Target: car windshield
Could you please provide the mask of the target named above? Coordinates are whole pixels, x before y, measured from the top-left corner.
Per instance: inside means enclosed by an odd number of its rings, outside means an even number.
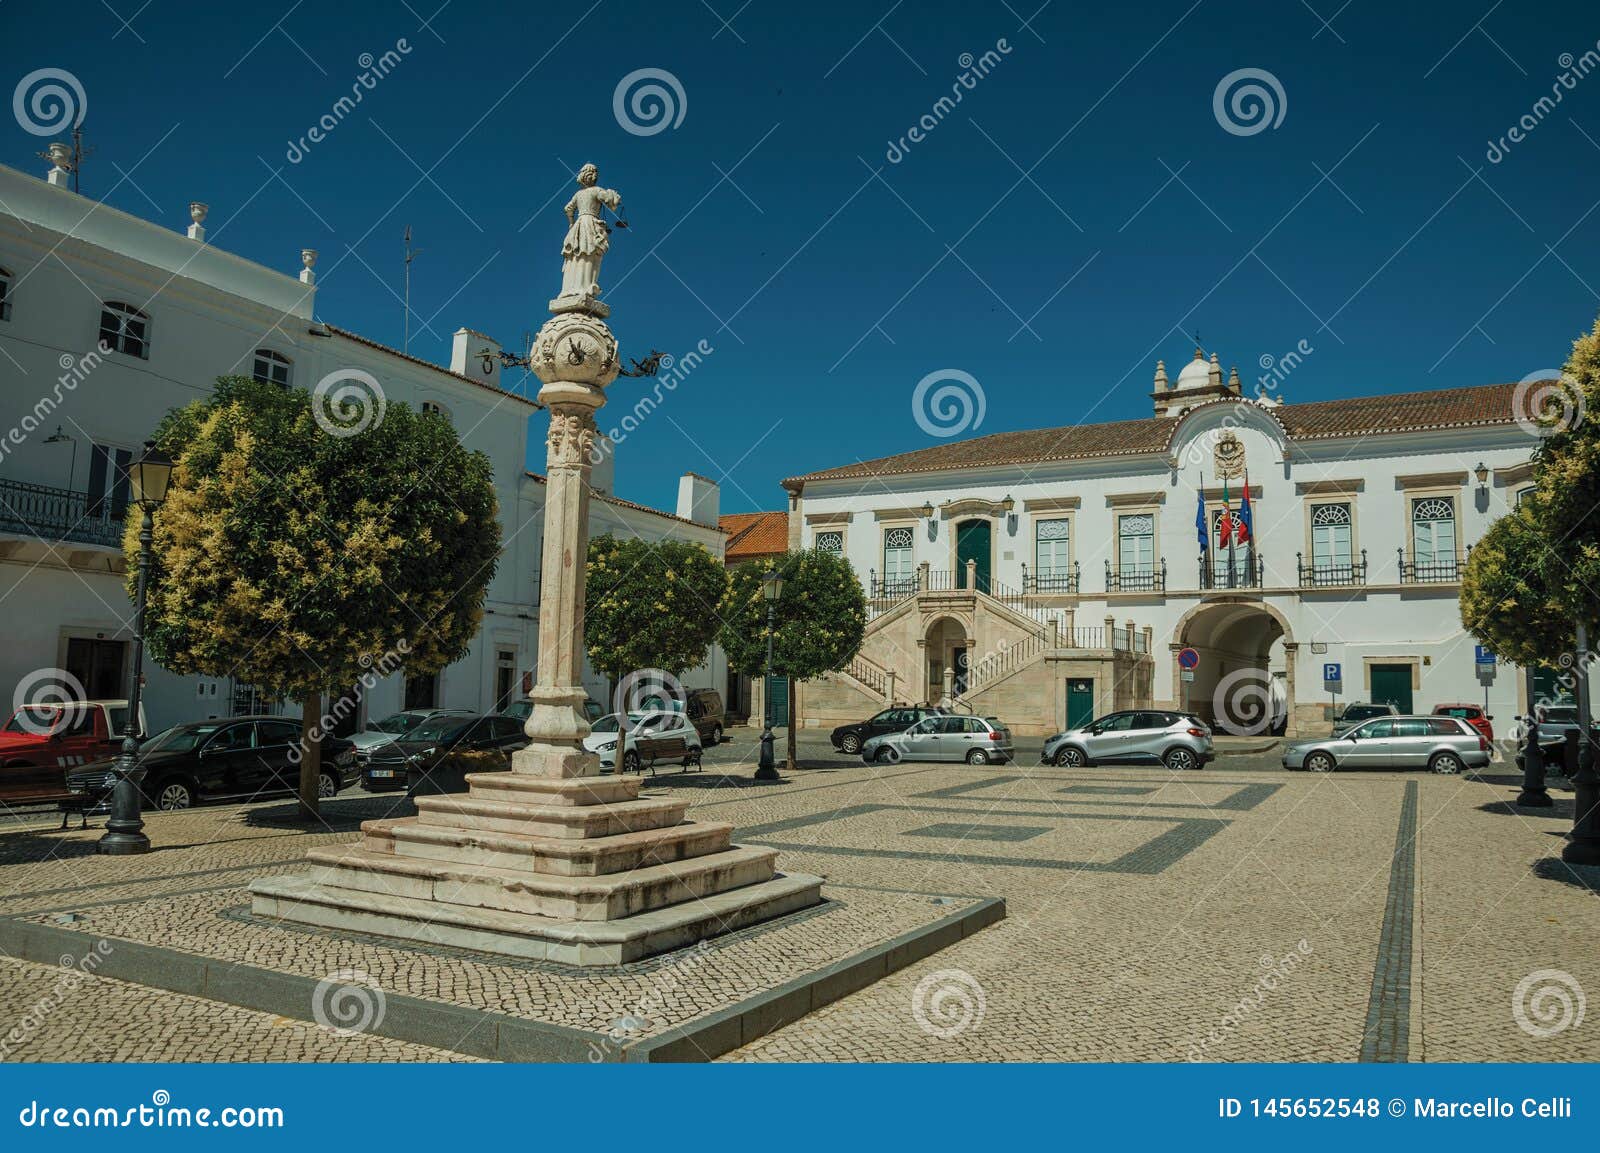
[[[1544,709],[1544,718],[1547,722],[1562,724],[1577,724],[1577,707],[1557,706]]]
[[[426,714],[418,712],[400,712],[381,719],[371,724],[369,729],[394,734],[403,734],[409,732],[421,724],[426,718]]]
[[[1389,710],[1383,706],[1373,705],[1351,705],[1345,710],[1342,719],[1349,721],[1361,720],[1388,714]]]
[[[1461,719],[1471,719],[1477,715],[1478,711],[1475,707],[1459,706],[1441,706],[1436,710],[1436,714]]]
[[[43,735],[52,729],[62,714],[62,709],[52,706],[25,706],[18,709],[5,726],[4,732],[19,732],[34,735]]]
[[[220,728],[224,722],[215,723],[175,725],[155,735],[140,748],[141,754],[160,752],[178,752],[192,750]]]
[[[434,716],[413,728],[408,735],[411,740],[422,741],[436,741],[453,739],[469,725],[471,719],[458,716]]]
[[[519,720],[526,720],[531,715],[532,707],[532,701],[525,699],[520,699],[509,704],[503,711],[503,715],[509,716]],[[586,713],[589,711],[586,706]]]
[[[618,714],[609,714],[594,720],[591,724],[591,731],[597,733],[615,733],[618,729]]]

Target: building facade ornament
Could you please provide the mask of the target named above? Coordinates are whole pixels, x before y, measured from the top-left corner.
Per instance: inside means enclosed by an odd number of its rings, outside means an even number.
[[[1220,479],[1236,479],[1244,476],[1246,469],[1246,456],[1244,446],[1232,429],[1224,429],[1218,437],[1213,452],[1213,462],[1214,474]]]

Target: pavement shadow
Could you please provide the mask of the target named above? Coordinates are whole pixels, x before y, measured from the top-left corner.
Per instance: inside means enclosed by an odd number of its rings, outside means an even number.
[[[416,807],[405,793],[395,793],[330,800],[321,802],[319,817],[307,819],[301,816],[296,802],[248,810],[243,815],[243,823],[250,827],[276,828],[315,832],[357,832],[364,820],[416,816]]]
[[[97,840],[65,839],[60,833],[80,831],[75,824],[67,830],[30,828],[26,829],[8,829],[0,826],[0,864],[23,863],[38,863],[51,860],[73,859],[97,855]]]
[[[1541,859],[1533,863],[1532,872],[1539,878],[1556,882],[1600,896],[1600,866],[1571,865],[1557,857]]]
[[[1551,807],[1526,807],[1517,805],[1514,799],[1487,803],[1477,806],[1478,811],[1492,814],[1525,817],[1533,816],[1551,818],[1558,818],[1570,823],[1574,816],[1574,806],[1571,798],[1554,794],[1550,794],[1554,803]]]

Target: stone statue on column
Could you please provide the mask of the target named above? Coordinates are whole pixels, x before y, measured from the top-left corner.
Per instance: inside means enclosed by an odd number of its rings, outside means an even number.
[[[562,247],[563,267],[561,294],[548,305],[552,312],[584,311],[600,317],[609,315],[609,307],[597,301],[601,291],[598,280],[601,263],[609,247],[610,227],[603,217],[605,209],[618,210],[622,204],[619,192],[598,186],[598,170],[594,164],[585,164],[578,174],[579,190],[563,208],[569,225]]]

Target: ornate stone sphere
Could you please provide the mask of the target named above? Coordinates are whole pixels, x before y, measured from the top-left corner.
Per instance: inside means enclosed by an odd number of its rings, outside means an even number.
[[[555,315],[541,328],[534,341],[531,356],[533,373],[545,384],[562,381],[605,387],[617,377],[620,367],[618,343],[606,324],[598,318],[581,312],[570,312]]]

